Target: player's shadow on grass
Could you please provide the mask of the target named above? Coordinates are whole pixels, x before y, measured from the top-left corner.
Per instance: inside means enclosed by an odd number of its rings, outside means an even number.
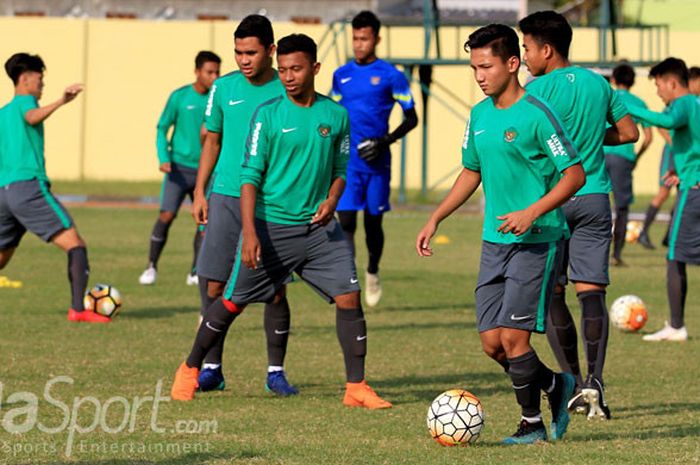
[[[651,416],[672,415],[681,412],[697,411],[700,414],[700,403],[684,402],[677,402],[668,404],[654,403],[638,405],[627,407],[616,408],[614,412],[617,418],[621,418],[621,419],[634,417],[638,418],[641,416]],[[698,427],[700,430],[700,425]]]
[[[377,379],[375,383],[377,388],[385,388],[396,389],[400,400],[393,402],[397,404],[419,401],[432,401],[439,392],[452,388],[459,388],[468,390],[479,396],[487,396],[512,392],[510,384],[506,376],[501,372],[496,371],[492,372],[479,372],[447,374],[424,376],[406,376],[394,378]]]
[[[95,459],[75,461],[61,461],[39,462],[36,461],[28,462],[24,465],[35,465],[38,463],[44,463],[52,465],[187,465],[208,463],[212,460],[224,460],[228,461],[237,459],[240,460],[264,460],[263,454],[251,449],[245,449],[238,451],[233,451],[225,453],[194,453],[178,456],[165,457],[161,459],[153,460],[125,459]]]
[[[193,316],[198,315],[199,311],[198,307],[188,306],[190,307],[156,307],[131,309],[127,312],[121,313],[119,317],[121,319],[156,319],[169,318],[184,313],[192,314]]]
[[[588,434],[571,435],[566,438],[567,441],[580,442],[600,441],[621,440],[657,440],[667,438],[677,438],[696,437],[700,435],[700,425],[658,424],[646,429],[643,428],[625,431],[619,429],[614,432],[604,432]]]

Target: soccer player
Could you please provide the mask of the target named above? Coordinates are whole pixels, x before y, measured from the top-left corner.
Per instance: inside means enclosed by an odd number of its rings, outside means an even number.
[[[249,15],[241,21],[234,33],[234,48],[236,62],[240,70],[221,77],[213,83],[205,116],[206,133],[194,191],[193,216],[198,223],[206,226],[205,235],[196,268],[199,278],[200,291],[204,309],[208,308],[222,293],[233,266],[241,229],[240,210],[240,173],[250,121],[255,109],[264,102],[284,94],[284,89],[272,64],[275,49],[273,28],[269,20],[262,15]],[[268,356],[267,390],[282,396],[298,394],[298,390],[288,383],[283,367],[290,327],[290,312],[284,286],[273,299],[265,305],[264,319]],[[226,333],[207,354],[199,378],[199,390],[204,391],[224,388],[225,382],[221,366]],[[211,191],[208,198],[207,185]]]
[[[160,212],[151,234],[148,266],[139,277],[139,283],[143,285],[151,285],[156,282],[158,261],[167,241],[169,230],[185,197],[193,198],[193,193],[202,144],[200,135],[209,91],[215,79],[219,78],[221,58],[210,51],[200,51],[195,58],[195,82],[181,87],[172,92],[160,117],[157,128],[157,151],[160,172],[165,173],[162,185]],[[194,239],[194,255],[192,267],[186,279],[187,285],[197,285],[197,279],[195,272],[197,256],[203,239],[203,233],[197,228]],[[168,140],[168,133],[172,127],[172,135]]]
[[[633,201],[633,171],[639,159],[652,143],[652,129],[647,123],[641,123],[644,137],[637,153],[633,143],[611,146],[604,146],[605,160],[605,165],[611,180],[615,207],[615,220],[613,238],[613,254],[611,262],[615,267],[624,265],[622,258],[622,250],[625,244],[625,239],[629,214],[629,206]],[[647,108],[643,100],[630,92],[635,80],[635,71],[629,64],[623,63],[613,68],[611,83],[616,89],[616,93],[622,103],[628,106],[639,106]]]
[[[670,226],[669,247],[667,258],[667,294],[669,303],[671,320],[663,329],[643,337],[644,341],[686,341],[688,336],[684,320],[684,314],[688,283],[687,279],[686,264],[700,264],[700,168],[700,98],[689,92],[689,72],[683,60],[670,57],[651,68],[649,76],[655,80],[658,95],[668,107],[666,112],[658,113],[639,108],[629,108],[632,115],[652,125],[673,130],[672,141],[674,163],[675,169],[666,174],[667,185],[676,185],[679,191]]]
[[[59,108],[75,99],[83,89],[82,84],[74,84],[66,88],[60,98],[53,103],[40,107],[38,103],[43,94],[45,65],[40,56],[17,52],[6,61],[5,69],[14,86],[14,98],[0,110],[0,270],[8,264],[26,231],[30,231],[46,242],[51,242],[68,254],[68,276],[71,292],[71,306],[68,311],[67,320],[75,322],[108,323],[111,319],[93,312],[84,310],[83,299],[89,276],[89,266],[86,245],[68,212],[50,191],[50,182],[46,174],[44,147],[44,121]]]
[[[403,137],[417,125],[418,120],[408,82],[404,74],[389,63],[377,58],[376,48],[380,41],[379,31],[381,24],[375,14],[369,11],[362,11],[352,19],[352,43],[355,60],[334,71],[331,96],[348,110],[351,127],[350,160],[348,165],[347,186],[338,205],[338,218],[348,239],[355,251],[354,236],[357,225],[357,211],[363,211],[366,244],[368,251],[368,264],[365,279],[365,303],[372,308],[381,300],[382,289],[379,277],[379,265],[384,245],[384,233],[382,227],[383,214],[390,210],[389,198],[390,194],[391,160],[390,145]],[[389,117],[396,101],[403,110],[404,120],[394,131],[389,132]]]
[[[587,407],[581,401],[587,401],[589,417],[610,418],[610,412],[603,394],[603,369],[607,346],[609,323],[605,299],[606,287],[609,283],[608,266],[612,225],[609,195],[611,184],[605,166],[603,144],[612,145],[634,142],[638,139],[638,129],[623,104],[603,77],[591,71],[570,65],[568,55],[573,31],[564,17],[553,11],[535,12],[521,20],[519,26],[523,34],[524,59],[531,74],[536,77],[526,87],[528,91],[549,103],[561,118],[574,143],[586,174],[586,184],[562,207],[572,234],[566,246],[561,275],[553,297],[547,328],[547,335],[562,370],[573,374],[582,389],[569,404],[578,411]],[[582,333],[589,374],[583,382],[579,366],[576,328],[565,300],[565,287],[567,280],[567,267],[570,272],[569,277],[574,283],[582,311]],[[611,125],[606,131],[606,122]]]
[[[364,368],[367,340],[366,326],[361,305],[359,287],[351,249],[333,215],[344,187],[349,147],[349,124],[346,111],[330,99],[315,92],[314,79],[321,66],[316,60],[317,48],[313,40],[303,34],[293,34],[280,40],[277,47],[278,73],[287,93],[259,106],[251,120],[245,156],[240,174],[242,231],[234,266],[223,295],[207,309],[190,354],[177,371],[171,393],[173,400],[193,400],[198,381],[198,373],[205,354],[250,302],[269,302],[287,281],[291,273],[295,272],[326,300],[336,304],[336,325],[338,338],[345,358],[347,384],[343,404],[374,409],[391,407],[390,403],[380,398],[365,381]]]
[[[569,423],[567,403],[574,390],[576,379],[569,373],[555,374],[541,362],[530,343],[531,332],[544,333],[547,308],[556,278],[557,263],[561,261],[564,239],[568,234],[565,218],[559,207],[585,183],[585,177],[581,162],[561,122],[547,104],[524,89],[519,83],[520,53],[517,33],[508,26],[494,24],[481,28],[470,35],[464,48],[469,50],[476,81],[487,97],[472,109],[462,145],[462,170],[451,190],[417,236],[416,249],[420,256],[431,257],[430,240],[435,234],[440,223],[471,197],[479,184],[483,183],[485,206],[482,250],[479,275],[475,293],[478,329],[484,351],[504,368],[511,378],[517,401],[523,411],[517,432],[503,441],[507,444],[526,444],[547,440],[547,433],[540,412],[540,390],[547,392],[552,412],[551,434],[553,439],[562,439]]]

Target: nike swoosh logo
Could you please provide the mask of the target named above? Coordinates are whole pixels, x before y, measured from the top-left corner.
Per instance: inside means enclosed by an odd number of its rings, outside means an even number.
[[[297,127],[293,128],[283,128],[282,131],[284,133],[288,133],[294,131],[298,129]]]
[[[513,321],[520,321],[530,319],[533,317],[530,315],[528,315],[517,317],[515,315],[511,315],[510,319]]]
[[[220,333],[223,331],[218,329],[217,329],[211,326],[209,322],[207,322],[209,321],[205,322],[205,326],[209,329],[218,333]]]
[[[352,77],[349,77],[345,78],[341,78],[340,83],[343,84],[347,83],[348,82],[352,79]]]
[[[275,329],[274,332],[275,334],[280,335],[284,334],[289,333],[289,330],[280,331]]]
[[[229,100],[229,104],[230,106],[234,106],[242,103],[246,101],[244,100],[239,100],[233,101],[235,100]]]
[[[365,336],[356,336],[356,340],[359,341],[361,341],[367,339],[367,335],[363,335]]]
[[[479,135],[485,132],[485,130],[477,130],[479,131],[475,131],[474,133],[475,137],[477,135]]]

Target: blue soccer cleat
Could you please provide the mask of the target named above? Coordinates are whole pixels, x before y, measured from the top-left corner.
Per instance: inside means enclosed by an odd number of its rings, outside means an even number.
[[[276,371],[274,372],[268,372],[265,388],[267,391],[280,396],[286,396],[297,395],[299,392],[297,388],[289,384],[284,371]]]
[[[506,445],[533,444],[539,442],[547,442],[547,433],[543,423],[539,421],[535,423],[530,423],[523,419],[520,423],[516,432],[511,436],[505,438],[502,443]]]
[[[201,371],[198,378],[199,387],[198,390],[204,392],[218,390],[224,390],[225,386],[225,381],[221,367],[216,368],[206,368]]]
[[[550,428],[552,440],[559,440],[563,438],[567,430],[570,419],[568,409],[568,403],[574,393],[576,386],[576,381],[574,376],[568,373],[557,373],[555,376],[555,386],[553,390],[548,396],[552,417]]]

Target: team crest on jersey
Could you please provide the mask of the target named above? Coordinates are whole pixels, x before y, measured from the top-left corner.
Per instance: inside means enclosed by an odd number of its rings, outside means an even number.
[[[318,127],[318,131],[321,136],[325,138],[329,135],[331,131],[331,127],[328,125],[324,124],[320,124]]]
[[[381,81],[381,77],[379,76],[372,76],[370,81],[372,85],[379,85]]]
[[[509,127],[504,133],[504,140],[509,143],[514,141],[517,138],[518,134],[517,130],[513,127]]]

